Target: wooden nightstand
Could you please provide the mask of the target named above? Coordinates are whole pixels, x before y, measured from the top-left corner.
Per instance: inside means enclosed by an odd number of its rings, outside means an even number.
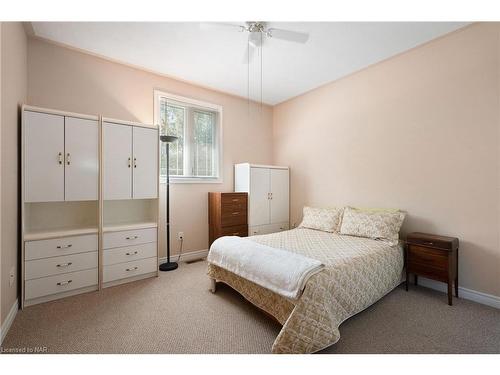
[[[409,277],[410,273],[415,274],[415,285],[417,285],[417,274],[427,278],[447,283],[448,285],[448,304],[452,306],[452,287],[454,282],[456,298],[458,295],[458,252],[459,242],[458,238],[441,236],[423,233],[416,232],[408,234],[406,242],[406,289],[408,292]]]

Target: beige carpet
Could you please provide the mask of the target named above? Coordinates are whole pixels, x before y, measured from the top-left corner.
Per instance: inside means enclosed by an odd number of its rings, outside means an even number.
[[[44,347],[51,353],[269,353],[273,342],[280,329],[278,324],[255,308],[227,286],[219,285],[216,295],[210,294],[205,261],[182,265],[178,270],[154,278],[30,307],[19,312],[3,344],[3,348]],[[462,299],[457,300],[452,308],[448,306],[444,294],[420,287],[414,287],[407,293],[400,287],[366,310],[342,324],[340,341],[323,352],[328,353],[500,353],[500,311]]]

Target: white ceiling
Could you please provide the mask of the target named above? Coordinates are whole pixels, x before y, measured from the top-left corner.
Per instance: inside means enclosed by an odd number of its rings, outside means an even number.
[[[247,96],[247,65],[242,63],[247,43],[247,34],[232,30],[200,28],[200,24],[192,22],[137,23],[106,22],[102,23],[34,22],[33,26],[35,35],[133,65],[243,97]],[[308,32],[310,36],[307,44],[298,44],[276,39],[266,39],[263,48],[263,102],[273,105],[359,70],[365,67],[464,26],[467,23],[424,22],[418,23],[362,22],[330,22],[298,23],[270,22],[267,26],[296,31]],[[259,57],[250,64],[250,97],[260,101],[260,86]]]

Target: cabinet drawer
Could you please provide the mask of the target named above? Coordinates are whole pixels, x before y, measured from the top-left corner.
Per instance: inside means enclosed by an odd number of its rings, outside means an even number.
[[[237,236],[244,237],[248,236],[248,226],[246,225],[238,225],[240,226],[235,226],[223,227],[221,230],[221,236]]]
[[[429,268],[446,271],[448,268],[448,252],[443,250],[435,249],[431,249],[415,245],[408,245],[408,251],[407,255],[409,268],[413,265],[420,265]]]
[[[285,222],[285,223],[270,224],[257,226],[253,226],[249,227],[249,236],[258,235],[268,234],[278,232],[284,231],[289,229],[289,224]]]
[[[222,211],[221,216],[221,226],[223,227],[230,226],[243,225],[247,224],[247,212],[246,208],[243,210],[232,210]]]
[[[70,255],[27,261],[25,263],[25,280],[27,280],[56,275],[72,272],[90,269],[98,267],[98,254],[95,250],[94,252],[82,253]]]
[[[76,236],[53,239],[30,241],[25,241],[25,260],[31,260],[59,256],[92,251],[97,251],[98,243],[97,234],[89,234],[91,235]]]
[[[157,253],[157,242],[151,242],[152,243],[117,248],[109,249],[104,250],[103,255],[103,264],[104,266],[120,263],[128,262],[151,257],[156,257]]]
[[[28,300],[49,295],[68,291],[90,286],[97,285],[98,281],[98,273],[97,268],[80,271],[47,277],[25,281],[25,298]]]
[[[103,248],[105,249],[128,246],[132,245],[143,244],[157,241],[157,228],[148,228],[144,229],[133,230],[114,232],[104,233],[103,238]]]
[[[157,271],[157,257],[152,257],[154,258],[149,258],[140,260],[116,264],[114,265],[104,266],[103,275],[103,282],[108,282],[153,272]]]
[[[223,206],[226,205],[242,205],[246,207],[247,205],[247,193],[224,193],[222,194],[221,195],[221,202]]]

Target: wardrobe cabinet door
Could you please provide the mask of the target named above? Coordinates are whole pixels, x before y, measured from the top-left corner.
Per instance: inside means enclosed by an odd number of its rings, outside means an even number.
[[[98,157],[98,122],[94,120],[81,119],[69,117],[65,117],[65,201],[71,201],[98,200],[98,170],[99,166]]]
[[[25,202],[39,202],[64,201],[64,116],[25,111],[23,119],[24,123],[24,158]]]
[[[252,168],[250,170],[250,175],[249,218],[249,226],[256,226],[270,223],[269,215],[270,213],[270,201],[269,197],[270,189],[269,190],[270,172],[268,168]]]
[[[270,190],[271,194],[270,209],[271,223],[278,223],[289,222],[289,171],[284,169],[270,169]]]
[[[138,199],[157,198],[158,194],[158,145],[159,139],[157,130],[139,127],[133,127],[133,198]]]
[[[105,122],[103,125],[103,194],[105,200],[132,199],[132,126],[114,124]]]

